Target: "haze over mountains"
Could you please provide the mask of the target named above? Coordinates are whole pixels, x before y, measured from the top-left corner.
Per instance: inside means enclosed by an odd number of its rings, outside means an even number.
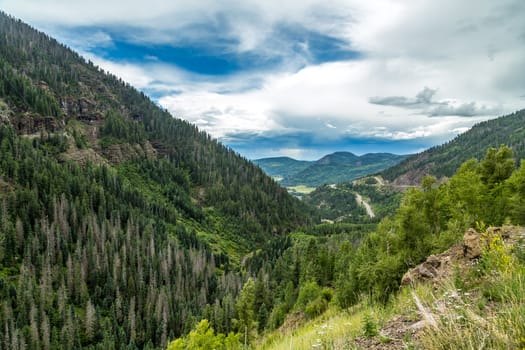
[[[290,186],[303,185],[311,187],[315,187],[325,184],[332,184],[352,181],[352,180],[381,171],[394,165],[405,159],[408,155],[398,155],[387,153],[371,153],[358,156],[350,152],[336,152],[325,156],[316,161],[301,161],[286,157],[265,158],[254,160],[254,163],[258,165],[268,174],[278,180],[281,185],[286,186]]]

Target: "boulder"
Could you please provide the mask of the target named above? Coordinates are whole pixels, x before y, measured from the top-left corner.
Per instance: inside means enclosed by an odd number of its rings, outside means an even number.
[[[465,258],[469,259],[473,259],[477,258],[481,256],[482,250],[481,235],[475,229],[471,228],[465,232],[463,239],[463,253]]]
[[[438,270],[441,264],[441,260],[435,255],[430,255],[425,262],[416,266],[405,273],[403,277],[401,282],[401,286],[413,284],[416,281],[420,281],[424,280],[433,279],[437,277],[439,273]]]

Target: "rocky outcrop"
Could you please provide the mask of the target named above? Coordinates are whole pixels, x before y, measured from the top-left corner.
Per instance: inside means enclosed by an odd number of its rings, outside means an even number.
[[[84,166],[88,161],[92,163],[108,165],[108,161],[103,157],[90,148],[86,149],[77,149],[62,153],[58,157],[60,161],[72,161]]]
[[[148,140],[141,144],[130,144],[126,143],[118,144],[114,144],[109,146],[102,151],[103,156],[108,159],[110,163],[115,164],[121,163],[121,162],[137,158],[145,157],[149,159],[152,159],[156,157],[157,153],[155,149]]]
[[[469,259],[474,259],[479,257],[482,253],[482,249],[481,234],[477,232],[471,227],[464,235],[463,242],[463,252],[464,258]]]
[[[492,237],[498,235],[507,243],[514,243],[519,241],[525,239],[525,228],[512,226],[505,226],[501,227],[492,227],[488,229],[484,235],[471,228],[465,232],[462,242],[452,247],[443,253],[429,256],[426,261],[418,265],[406,272],[401,281],[401,286],[412,285],[419,282],[426,281],[437,283],[450,276],[458,270],[465,271],[477,262],[482,253],[484,246],[490,242]]]
[[[90,100],[86,98],[75,98],[68,97],[60,99],[60,105],[62,110],[66,116],[86,122],[90,123],[98,121],[103,119],[103,115],[104,111],[100,111],[98,107],[95,103]]]
[[[12,124],[19,134],[27,135],[42,132],[55,132],[61,129],[65,126],[64,120],[59,119],[52,117],[46,117],[38,115],[30,114],[24,114],[11,119]]]

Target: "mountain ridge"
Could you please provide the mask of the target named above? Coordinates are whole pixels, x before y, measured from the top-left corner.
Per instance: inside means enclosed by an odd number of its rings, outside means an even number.
[[[367,153],[359,156],[347,151],[338,151],[326,155],[314,161],[302,161],[287,157],[280,157],[262,158],[254,160],[254,163],[258,165],[268,174],[279,180],[280,184],[284,186],[292,186],[303,185],[315,187],[325,184],[348,182],[363,176],[369,175],[398,163],[407,157],[407,155],[398,155],[390,153]]]
[[[231,330],[235,301],[242,285],[241,260],[245,255],[261,246],[270,238],[286,236],[290,230],[311,221],[310,210],[249,161],[188,122],[176,119],[153,103],[148,97],[120,79],[107,73],[57,41],[0,11],[0,349],[65,349],[164,349],[170,339],[186,333],[211,309],[224,317],[213,325],[220,330]]]
[[[502,145],[506,145],[510,147],[518,161],[525,158],[525,122],[525,108],[510,114],[476,124],[469,130],[457,136],[452,140],[409,157],[398,164],[379,173],[384,179],[399,185],[417,185],[421,183],[421,179],[426,175],[432,175],[438,178],[449,177],[457,170],[462,163],[471,158],[480,159],[484,156],[487,148],[492,147],[496,148]]]

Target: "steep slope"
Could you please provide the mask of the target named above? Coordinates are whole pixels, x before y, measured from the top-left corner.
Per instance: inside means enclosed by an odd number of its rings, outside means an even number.
[[[512,150],[516,159],[525,159],[525,109],[509,115],[477,124],[451,141],[439,146],[434,147],[408,158],[399,164],[381,172],[382,177],[399,185],[412,185],[419,184],[423,176],[428,174],[440,178],[445,176],[450,177],[464,161],[473,158],[479,159],[483,157],[488,147],[498,147],[503,144],[509,146]]]
[[[168,339],[189,331],[195,320],[211,309],[224,316],[222,322],[214,325],[219,329],[231,329],[235,299],[241,284],[241,275],[236,272],[241,257],[270,238],[309,221],[308,210],[254,165],[187,122],[175,119],[129,85],[99,69],[53,39],[0,12],[0,349],[32,348],[36,349],[117,348],[164,348]]]
[[[213,206],[224,214],[239,217],[256,228],[257,233],[272,230],[276,226],[302,222],[304,218],[297,209],[298,204],[260,170],[231,150],[226,148],[189,123],[172,118],[170,114],[154,105],[146,96],[115,77],[105,73],[44,34],[36,32],[24,24],[2,15],[0,19],[0,32],[5,33],[0,39],[0,53],[1,77],[0,94],[11,111],[6,115],[19,134],[32,134],[44,131],[61,133],[66,136],[70,134],[78,145],[92,150],[91,155],[96,159],[102,158],[110,164],[116,165],[142,155],[151,157],[168,159],[176,166],[189,173],[192,189],[199,190],[199,199],[205,207]],[[63,152],[62,158],[82,155],[72,152]],[[250,227],[251,235],[254,227]]]
[[[366,300],[343,312],[332,307],[321,316],[308,321],[297,314],[278,330],[266,336],[259,349],[310,349],[314,348],[391,350],[408,349],[521,349],[525,344],[525,314],[522,309],[525,305],[525,284],[522,279],[525,274],[525,248],[522,243],[525,238],[524,227],[504,226],[489,229],[479,234],[472,228],[467,231],[462,240],[445,251],[428,257],[426,261],[409,270],[404,276],[404,283],[396,296],[391,299],[387,307]]]
[[[357,156],[349,152],[336,152],[320,159],[307,168],[291,176],[287,177],[282,180],[281,184],[285,186],[304,185],[315,187],[324,184],[330,184],[346,182],[374,173],[392,166],[407,158],[403,155],[397,155],[386,153],[370,154],[366,154],[362,156]]]

